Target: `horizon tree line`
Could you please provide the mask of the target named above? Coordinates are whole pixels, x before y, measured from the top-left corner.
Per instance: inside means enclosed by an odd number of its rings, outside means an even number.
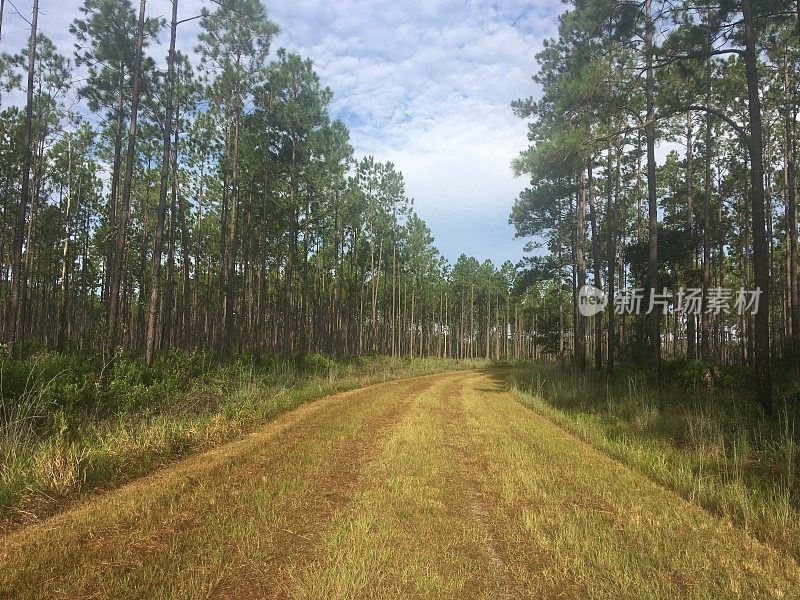
[[[172,0],[169,22],[148,15],[146,0],[85,0],[69,26],[76,47],[73,56],[64,56],[37,26],[38,2],[33,2],[28,45],[15,54],[0,54],[0,87],[6,92],[25,92],[25,106],[0,104],[0,334],[11,353],[29,348],[100,349],[108,361],[125,349],[142,353],[149,364],[158,350],[212,348],[221,354],[252,353],[364,355],[531,358],[547,351],[536,335],[535,293],[518,288],[519,274],[509,261],[499,268],[462,255],[451,267],[434,246],[430,230],[414,210],[401,173],[392,163],[354,155],[345,123],[330,116],[331,90],[323,86],[310,60],[271,45],[279,29],[258,0],[221,0],[198,15],[181,15],[178,0]],[[201,28],[191,57],[176,50],[177,28],[198,17]],[[156,62],[158,37],[165,27],[169,33],[163,64]]]

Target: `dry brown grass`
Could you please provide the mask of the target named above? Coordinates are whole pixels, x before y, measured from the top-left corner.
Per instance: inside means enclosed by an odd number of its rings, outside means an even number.
[[[171,598],[728,598],[792,598],[800,596],[800,572],[794,561],[604,455],[517,403],[492,373],[458,373],[395,382],[333,396],[292,411],[241,440],[192,457],[116,491],[88,499],[73,510],[0,539],[0,598],[148,597]]]

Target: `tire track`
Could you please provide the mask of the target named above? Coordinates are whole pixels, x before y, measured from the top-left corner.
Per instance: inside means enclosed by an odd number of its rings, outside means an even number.
[[[463,498],[466,504],[467,513],[479,526],[483,534],[478,550],[482,556],[490,574],[489,580],[493,598],[504,599],[513,597],[511,591],[513,586],[507,556],[500,542],[499,534],[490,509],[491,499],[485,490],[487,486],[486,476],[487,464],[481,442],[470,429],[463,405],[463,399],[468,387],[473,387],[476,378],[474,374],[470,378],[458,380],[452,394],[445,398],[439,418],[448,438],[446,446],[452,457],[451,463],[453,468],[448,474],[446,483],[452,491],[451,498]]]
[[[313,494],[306,498],[307,502],[284,514],[283,519],[293,528],[281,527],[262,530],[256,534],[260,542],[273,548],[271,554],[264,560],[249,560],[241,568],[229,571],[210,597],[221,598],[290,598],[290,592],[287,584],[287,568],[298,568],[314,560],[320,538],[333,515],[346,508],[359,485],[362,472],[380,450],[391,430],[403,417],[418,396],[434,386],[436,382],[425,381],[414,384],[404,396],[389,402],[361,425],[358,437],[342,441],[336,448],[324,470],[314,481]]]
[[[347,503],[360,471],[387,432],[419,394],[437,384],[442,374],[377,385],[332,396],[302,406],[280,417],[245,438],[185,459],[155,474],[86,501],[72,510],[0,539],[0,597],[44,597],[113,596],[135,587],[151,595],[180,597],[239,596],[242,581],[268,597],[276,597],[276,579],[287,560],[296,560],[313,547],[315,535],[336,508]],[[266,558],[263,549],[279,548],[282,554]],[[264,568],[254,569],[252,558],[264,557]],[[148,580],[156,578],[170,583],[149,588]],[[18,565],[13,571],[2,565]]]

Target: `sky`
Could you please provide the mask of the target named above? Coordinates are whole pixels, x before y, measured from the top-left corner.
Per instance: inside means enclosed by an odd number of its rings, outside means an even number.
[[[380,161],[392,161],[405,177],[407,194],[414,199],[415,209],[431,228],[437,248],[453,263],[462,252],[499,265],[506,260],[516,262],[522,257],[524,240],[514,240],[514,230],[508,223],[510,208],[527,181],[514,177],[509,163],[527,144],[525,123],[513,115],[509,103],[519,97],[537,96],[538,90],[531,78],[536,69],[535,56],[545,39],[556,35],[558,14],[566,8],[559,0],[502,0],[356,1],[275,0],[266,4],[269,16],[282,28],[273,48],[283,47],[312,59],[323,83],[334,91],[331,114],[347,123],[357,157],[372,154]],[[77,13],[81,0],[62,0],[56,3],[42,2],[39,29],[55,41],[64,53],[72,54],[73,42],[67,26]],[[8,52],[23,47],[28,27],[7,0],[0,49]],[[198,20],[179,26],[178,47],[189,54],[196,43]],[[180,0],[179,20],[196,15],[204,4],[202,0]],[[147,15],[168,17],[171,9],[167,0],[149,0]],[[10,0],[29,19],[31,1]],[[149,50],[162,61],[169,35],[162,33],[162,47]]]

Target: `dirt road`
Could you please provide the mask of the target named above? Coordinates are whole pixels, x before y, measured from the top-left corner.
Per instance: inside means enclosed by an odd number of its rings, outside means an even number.
[[[793,561],[593,449],[519,404],[504,388],[500,372],[460,372],[388,383],[318,400],[283,416],[239,441],[191,457],[120,489],[87,499],[61,515],[0,538],[0,598],[728,598],[800,598],[800,571]]]

